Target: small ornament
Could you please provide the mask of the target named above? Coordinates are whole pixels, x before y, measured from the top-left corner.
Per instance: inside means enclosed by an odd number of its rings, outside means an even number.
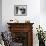
[[[30,20],[26,20],[25,23],[30,23]]]

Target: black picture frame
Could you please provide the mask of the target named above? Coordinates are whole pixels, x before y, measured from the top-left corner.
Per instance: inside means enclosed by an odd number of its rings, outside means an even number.
[[[27,5],[14,5],[14,16],[26,16],[27,14]]]

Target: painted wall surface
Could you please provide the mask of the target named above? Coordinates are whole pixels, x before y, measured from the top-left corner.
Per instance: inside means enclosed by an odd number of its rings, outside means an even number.
[[[39,24],[41,24],[42,27],[43,27],[44,30],[46,30],[45,26],[46,27],[46,22],[45,21],[46,20],[46,15],[45,15],[41,13],[41,7],[43,7],[43,6],[41,6],[42,4],[40,5],[40,2],[41,2],[40,0],[2,0],[2,25],[3,25],[3,31],[7,31],[8,30],[8,26],[7,23],[8,21],[12,19],[17,19],[19,22],[25,22],[25,20],[30,20],[31,23],[34,23],[34,25],[33,25],[33,44],[34,46],[38,46],[38,38],[36,37],[36,33],[37,31],[36,31],[36,27],[38,27]],[[27,16],[14,16],[14,5],[27,5]],[[40,6],[41,6],[41,7]]]
[[[40,6],[41,12],[45,14],[46,12],[46,0],[40,0]]]
[[[46,18],[46,0],[40,0],[40,23],[43,28],[44,31],[46,31],[46,20],[45,22]]]
[[[0,31],[2,31],[2,0],[0,0]]]

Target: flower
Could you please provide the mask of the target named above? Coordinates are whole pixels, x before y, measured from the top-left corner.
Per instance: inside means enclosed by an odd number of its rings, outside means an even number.
[[[42,27],[41,28],[39,24],[39,28],[35,28],[37,29],[37,32],[36,37],[38,34],[38,40],[42,40],[45,41],[45,37]]]

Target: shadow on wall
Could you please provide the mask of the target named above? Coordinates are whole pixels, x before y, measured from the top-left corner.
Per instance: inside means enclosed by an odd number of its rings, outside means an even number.
[[[0,31],[2,31],[2,0],[0,0]]]

